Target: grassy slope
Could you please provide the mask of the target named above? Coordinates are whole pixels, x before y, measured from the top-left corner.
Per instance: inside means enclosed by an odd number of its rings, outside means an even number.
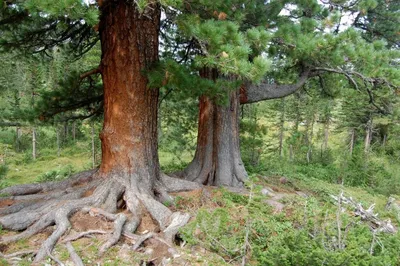
[[[240,196],[221,189],[208,193],[200,192],[177,194],[175,209],[189,212],[194,217],[192,221],[181,233],[186,244],[184,248],[180,249],[181,257],[173,259],[175,265],[211,265],[240,264],[245,253],[246,263],[257,265],[400,265],[400,235],[393,236],[379,234],[377,244],[373,245],[374,253],[369,255],[373,236],[367,225],[354,216],[350,208],[341,214],[342,226],[342,233],[348,235],[345,248],[339,249],[337,245],[337,208],[330,195],[337,195],[342,191],[367,207],[376,203],[375,211],[385,219],[390,218],[396,226],[400,221],[400,214],[394,210],[384,210],[388,197],[375,192],[369,188],[346,187],[321,180],[330,178],[315,178],[309,177],[332,173],[322,167],[311,169],[312,166],[294,165],[284,160],[268,163],[269,157],[262,157],[262,163],[265,167],[253,169],[248,187],[252,192],[252,200],[248,195]],[[43,150],[36,161],[29,160],[29,154],[17,154],[9,151],[6,158],[9,169],[6,179],[8,185],[38,181],[38,176],[51,171],[61,171],[68,166],[77,172],[91,167],[91,153],[86,143],[77,143],[76,146],[63,149],[59,158],[54,150]],[[102,265],[128,265],[137,264],[142,261],[148,261],[163,254],[144,255],[123,249],[123,244],[131,244],[126,240],[113,248],[102,258],[97,258],[97,250],[104,240],[101,236],[98,240],[84,239],[74,242],[75,247],[87,265],[95,265],[98,261]],[[277,193],[284,193],[289,195],[277,200],[285,206],[282,212],[277,212],[265,202],[271,197],[262,195],[261,189],[267,187],[272,188]],[[38,239],[45,237],[45,234],[15,243],[9,247],[5,253],[30,248],[38,243]],[[176,157],[169,153],[161,151],[159,155],[163,169],[172,169],[181,163],[176,161]],[[375,158],[395,175],[400,166],[389,163],[386,158]],[[335,148],[339,148],[345,138],[343,134],[332,134],[331,145]],[[69,260],[65,247],[58,245],[56,255],[64,261]],[[285,185],[279,182],[280,176],[285,176],[291,181]],[[187,152],[181,159],[187,162],[192,158]],[[307,193],[308,199],[297,195],[296,191]],[[31,265],[26,258],[18,265]],[[248,246],[245,251],[246,230],[248,233]],[[274,136],[270,134],[266,139],[273,140]],[[0,154],[5,154],[3,149]]]

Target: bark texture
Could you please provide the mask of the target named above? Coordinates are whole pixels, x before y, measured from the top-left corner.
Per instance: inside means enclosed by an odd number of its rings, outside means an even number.
[[[185,170],[177,175],[201,184],[209,185],[241,187],[247,178],[247,173],[243,164],[240,153],[239,138],[239,108],[240,104],[248,104],[269,99],[282,98],[295,92],[303,86],[309,78],[313,76],[308,69],[300,74],[299,79],[296,83],[285,85],[271,84],[266,81],[258,85],[247,82],[237,92],[229,92],[229,106],[219,106],[206,96],[200,97],[199,110],[199,115],[197,145],[195,157]],[[215,80],[218,76],[217,70],[203,69],[200,74],[204,78]]]
[[[142,71],[148,68],[158,60],[158,49],[159,43],[158,39],[160,22],[160,9],[157,4],[147,9],[145,14],[140,14],[133,2],[127,1],[107,1],[101,9],[102,16],[99,28],[102,46],[102,55],[101,70],[104,87],[104,125],[100,135],[102,142],[102,161],[100,169],[100,174],[107,176],[113,175],[124,176],[127,182],[141,184],[140,188],[148,192],[152,191],[155,181],[159,176],[159,167],[157,151],[157,113],[158,89],[151,89],[146,86],[148,82]]]
[[[307,69],[300,74],[297,82],[292,84],[280,84],[272,83],[268,80],[263,81],[259,84],[254,84],[250,82],[246,82],[241,88],[240,101],[241,104],[247,104],[272,99],[281,98],[285,97],[294,93],[302,87],[307,81],[307,80],[316,75]]]
[[[197,147],[194,159],[185,170],[181,174],[188,180],[207,185],[228,186],[241,187],[247,178],[247,173],[242,162],[240,153],[239,142],[239,91],[229,92],[229,102],[228,106],[221,106],[214,103],[211,99],[206,96],[201,97],[199,103],[199,117],[198,128]],[[214,70],[205,69],[200,73],[204,78],[217,79],[217,72]]]

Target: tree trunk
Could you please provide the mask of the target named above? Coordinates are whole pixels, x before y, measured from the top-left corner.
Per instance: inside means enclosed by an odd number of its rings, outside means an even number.
[[[373,120],[369,119],[366,126],[365,137],[365,144],[364,151],[367,152],[369,151],[371,142],[372,134],[372,121]]]
[[[349,151],[351,157],[353,152],[355,140],[355,129],[353,128],[351,129],[350,138],[350,149]]]
[[[308,142],[307,160],[308,163],[310,163],[312,159],[313,145],[313,139],[315,118],[315,114],[314,113],[312,114],[311,125],[310,132]]]
[[[36,128],[33,128],[32,131],[32,156],[33,160],[36,160],[37,155],[36,140]]]
[[[279,128],[279,156],[282,157],[283,157],[283,146],[284,132],[285,114],[285,100],[283,97],[281,100],[281,112]]]
[[[96,156],[95,147],[94,130],[94,122],[92,122],[91,125],[91,139],[92,155],[92,167],[95,168],[96,162]]]
[[[229,106],[219,106],[206,96],[201,97],[199,103],[199,115],[197,145],[195,156],[193,160],[183,172],[184,177],[189,180],[203,184],[219,186],[233,186],[238,187],[243,186],[243,183],[247,177],[247,173],[242,162],[239,147],[239,91],[229,93]],[[217,74],[215,70],[203,70],[201,75],[210,79],[217,79]]]
[[[64,125],[64,142],[65,144],[68,140],[68,122],[65,122]]]
[[[77,141],[76,140],[76,123],[77,122],[73,121],[72,128],[72,132],[73,142]]]
[[[293,161],[294,159],[293,146],[291,143],[289,146],[289,157],[290,161]]]
[[[147,88],[148,80],[142,73],[158,60],[158,37],[160,21],[160,5],[149,2],[143,13],[139,13],[135,1],[127,0],[115,0],[113,1],[98,1],[101,15],[99,27],[102,50],[102,59],[100,69],[102,74],[104,94],[104,123],[100,137],[102,141],[102,162],[99,170],[84,172],[63,181],[22,185],[1,189],[0,193],[12,196],[20,196],[21,201],[0,210],[0,225],[7,230],[26,231],[1,238],[1,243],[5,244],[28,238],[50,226],[56,225],[50,236],[43,242],[34,259],[35,265],[51,253],[57,242],[72,226],[68,218],[78,211],[104,216],[109,220],[114,222],[114,231],[104,244],[99,248],[100,255],[117,242],[123,232],[130,234],[136,230],[140,222],[143,207],[148,211],[153,219],[158,222],[160,230],[169,248],[179,229],[189,221],[191,215],[173,212],[160,202],[173,199],[166,193],[200,188],[199,184],[176,179],[160,174],[157,150],[157,121],[158,89]],[[124,206],[131,212],[128,216],[124,210],[116,214],[121,199],[125,202]]]
[[[324,132],[323,149],[326,151],[328,148],[329,134],[330,118],[328,117],[324,124]]]
[[[101,70],[104,87],[104,124],[100,136],[102,143],[102,159],[99,174],[105,176],[117,175],[134,185],[141,185],[139,189],[148,192],[152,191],[154,182],[159,176],[159,166],[157,150],[157,117],[158,89],[147,88],[148,80],[143,74],[143,70],[152,66],[158,59],[158,50],[159,42],[158,38],[161,14],[159,6],[155,4],[146,9],[145,14],[140,14],[135,4],[129,1],[108,1],[100,7],[101,15],[99,28],[102,48]]]
[[[20,152],[20,141],[21,133],[21,129],[18,125],[16,128],[16,138],[15,149],[17,153]]]
[[[56,130],[57,144],[57,156],[60,157],[61,151],[60,138],[60,134],[58,126],[56,126]]]

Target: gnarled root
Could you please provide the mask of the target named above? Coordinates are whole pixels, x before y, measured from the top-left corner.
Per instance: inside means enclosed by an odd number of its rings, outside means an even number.
[[[192,182],[172,178],[162,174],[160,179],[154,184],[153,191],[149,191],[141,188],[140,184],[132,183],[135,178],[110,177],[106,178],[97,177],[95,171],[86,171],[75,176],[70,179],[59,182],[52,182],[40,184],[22,185],[4,189],[0,191],[1,195],[7,194],[0,201],[12,202],[11,206],[0,208],[0,225],[7,230],[23,231],[15,235],[4,236],[0,239],[0,243],[6,244],[35,235],[50,226],[55,225],[55,229],[52,233],[42,244],[36,254],[34,262],[38,262],[49,256],[60,238],[71,229],[70,216],[79,211],[95,216],[101,216],[114,223],[114,229],[99,250],[100,255],[117,243],[122,235],[135,241],[133,248],[135,251],[148,238],[153,237],[170,246],[180,227],[184,226],[189,220],[190,216],[178,212],[174,213],[161,203],[173,198],[167,193],[195,189],[201,186]],[[142,208],[145,208],[159,225],[161,230],[161,235],[153,232],[140,236],[133,234],[141,222]],[[99,230],[92,230],[68,237],[64,240],[73,260],[78,264],[82,262],[69,242],[90,234],[99,234],[110,233]],[[121,211],[120,206],[126,206],[126,211]],[[61,263],[55,257],[51,256],[57,263]]]
[[[73,261],[76,266],[84,266],[82,259],[79,256],[75,251],[75,250],[70,242],[67,242],[66,245],[66,247],[69,253],[70,253],[70,257],[72,261]]]

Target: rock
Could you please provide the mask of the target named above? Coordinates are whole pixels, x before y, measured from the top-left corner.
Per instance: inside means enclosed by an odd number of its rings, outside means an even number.
[[[152,255],[154,253],[154,249],[150,248],[146,248],[146,251],[145,249],[144,254],[148,255]]]
[[[281,184],[284,184],[288,183],[288,179],[285,177],[281,177],[279,181],[280,181]]]
[[[296,191],[296,194],[302,197],[307,198],[308,198],[308,195],[303,192],[299,191]]]
[[[269,187],[265,187],[261,190],[261,194],[265,196],[271,196],[271,197],[275,195],[274,191],[270,188]]]
[[[263,201],[274,208],[274,213],[278,213],[282,212],[282,211],[285,206],[285,205],[275,200],[270,199],[268,200]]]
[[[284,193],[279,193],[275,194],[272,198],[272,200],[273,200],[277,201],[282,199],[288,196],[288,194]]]

